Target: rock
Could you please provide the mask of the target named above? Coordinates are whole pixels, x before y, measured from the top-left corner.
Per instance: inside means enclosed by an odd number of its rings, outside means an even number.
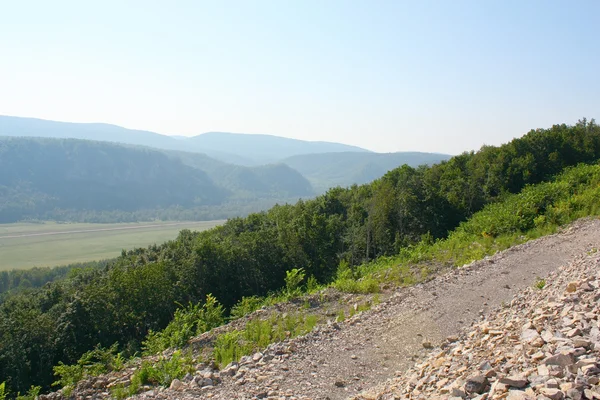
[[[475,393],[479,394],[483,393],[485,389],[489,383],[488,378],[483,375],[474,375],[467,379],[464,388],[465,392],[470,393]]]
[[[553,388],[540,388],[539,393],[543,395],[552,400],[560,400],[564,399],[564,394],[561,390]]]
[[[545,359],[542,363],[546,365],[557,365],[563,367],[565,367],[574,364],[575,361],[572,355],[568,354],[556,354]]]
[[[574,293],[577,290],[578,284],[577,282],[571,282],[569,283],[568,283],[566,288],[566,292],[570,293]]]
[[[508,377],[500,378],[499,381],[500,382],[508,386],[516,388],[523,388],[528,384],[528,380],[525,377],[521,376],[510,376]]]
[[[172,390],[177,391],[183,388],[184,386],[184,384],[178,379],[174,379],[171,383],[169,388]]]
[[[531,343],[541,337],[540,336],[539,334],[536,330],[532,329],[526,329],[522,331],[521,336],[521,340],[527,343]]]

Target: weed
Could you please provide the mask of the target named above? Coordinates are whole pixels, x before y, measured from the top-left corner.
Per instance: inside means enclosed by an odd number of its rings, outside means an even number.
[[[38,397],[41,390],[41,386],[31,386],[31,387],[25,395],[20,395],[20,393],[17,395],[15,400],[36,400]],[[0,391],[0,399],[2,399],[2,396]]]
[[[54,374],[59,379],[52,384],[52,386],[61,386],[66,397],[80,380],[88,376],[97,376],[104,373],[112,371],[118,371],[124,368],[125,361],[121,353],[118,352],[118,343],[114,343],[110,348],[103,348],[98,344],[94,349],[83,354],[76,364],[71,365],[67,365],[61,362],[53,368]]]
[[[312,330],[317,322],[317,317],[313,315],[302,316],[296,315],[288,315],[282,316],[278,315],[267,319],[255,319],[247,323],[244,330],[228,332],[218,336],[214,344],[213,355],[216,363],[222,367],[224,367],[232,361],[238,361],[243,356],[266,347],[270,344],[281,341],[289,337],[295,337],[306,333]]]
[[[249,297],[244,297],[235,305],[231,308],[229,320],[234,320],[240,318],[249,314],[261,308],[265,304],[265,299],[257,296],[253,296]]]
[[[344,310],[340,310],[336,319],[336,322],[344,322],[345,320],[346,319]]]
[[[187,307],[178,309],[175,313],[174,318],[164,330],[159,332],[150,331],[147,336],[146,340],[142,343],[144,348],[144,355],[150,355],[157,354],[169,348],[175,348],[184,346],[190,338],[205,332],[224,323],[224,309],[218,302],[215,297],[209,294],[206,298],[206,302],[202,305],[198,304],[194,305],[190,303]]]
[[[538,277],[535,282],[534,285],[535,288],[541,290],[546,286],[546,280]]]
[[[6,400],[6,398],[8,395],[8,391],[6,388],[6,384],[7,383],[4,382],[0,383],[0,400]]]
[[[299,269],[295,268],[286,272],[285,282],[286,288],[286,293],[289,297],[293,297],[301,293],[300,289],[300,285],[305,277],[305,273],[303,268]]]

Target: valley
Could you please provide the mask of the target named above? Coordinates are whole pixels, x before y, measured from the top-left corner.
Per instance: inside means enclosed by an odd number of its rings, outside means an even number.
[[[223,220],[212,221],[170,222],[138,223],[98,224],[84,223],[30,223],[0,224],[0,271],[7,270],[54,266],[113,258],[121,254],[122,250],[162,243],[166,241],[175,239],[182,229],[200,231],[212,228],[223,223]]]

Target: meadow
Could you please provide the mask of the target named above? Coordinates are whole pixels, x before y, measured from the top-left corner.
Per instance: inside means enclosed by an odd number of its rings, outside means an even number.
[[[188,229],[196,231],[206,230],[225,222],[219,219],[218,221],[172,222],[123,223],[109,224],[73,223],[28,223],[0,224],[0,271],[4,270],[63,265],[73,263],[105,259],[118,256],[122,250],[162,243],[168,240],[175,239],[181,229]]]

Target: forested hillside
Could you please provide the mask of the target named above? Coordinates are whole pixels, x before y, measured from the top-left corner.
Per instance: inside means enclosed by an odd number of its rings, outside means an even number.
[[[421,165],[431,165],[449,159],[450,155],[432,153],[410,152],[384,153],[360,152],[339,152],[335,153],[311,154],[298,155],[287,158],[281,161],[299,172],[308,179],[317,192],[322,193],[333,187],[339,186],[346,187],[351,185],[368,183],[380,177],[389,171],[402,165],[406,164],[412,167],[417,167]]]
[[[0,223],[31,219],[75,220],[94,222],[116,222],[155,219],[214,219],[243,214],[243,206],[236,203],[243,201],[246,205],[259,204],[266,199],[274,201],[307,196],[313,193],[311,186],[299,173],[284,165],[275,165],[253,168],[229,165],[212,160],[216,167],[210,168],[210,175],[194,165],[190,165],[177,156],[168,155],[159,150],[72,139],[45,139],[0,137]],[[190,153],[188,158],[201,158],[209,165],[211,159],[203,155]]]
[[[340,264],[351,271],[358,265],[381,256],[395,255],[417,243],[445,237],[460,224],[486,205],[515,198],[509,193],[518,193],[527,186],[549,180],[569,166],[597,162],[600,157],[600,126],[584,120],[574,126],[556,125],[549,129],[539,129],[500,147],[486,146],[478,152],[466,153],[434,166],[414,168],[405,166],[393,170],[371,184],[344,189],[336,188],[312,200],[272,208],[268,211],[230,220],[222,226],[200,233],[182,231],[177,239],[158,246],[128,251],[103,269],[72,275],[69,279],[54,282],[41,289],[7,297],[0,307],[0,381],[5,380],[13,392],[27,390],[33,383],[47,387],[53,381],[52,367],[60,362],[73,363],[85,352],[100,344],[107,347],[117,342],[126,355],[138,351],[149,330],[159,330],[167,326],[179,305],[202,302],[210,292],[228,309],[245,296],[264,295],[283,286],[287,271],[299,267],[319,282],[329,282],[335,278]],[[530,200],[526,192],[524,205],[500,207],[500,211],[528,222],[551,203],[553,193],[562,193],[556,199],[566,199],[580,182],[597,185],[598,171],[593,171],[594,182],[590,182],[591,174],[583,170],[567,176],[577,176],[577,183],[562,182],[541,191],[540,197]],[[493,206],[475,222],[490,221],[485,227],[475,224],[467,225],[483,231],[478,235],[495,235],[488,225],[495,223]]]

